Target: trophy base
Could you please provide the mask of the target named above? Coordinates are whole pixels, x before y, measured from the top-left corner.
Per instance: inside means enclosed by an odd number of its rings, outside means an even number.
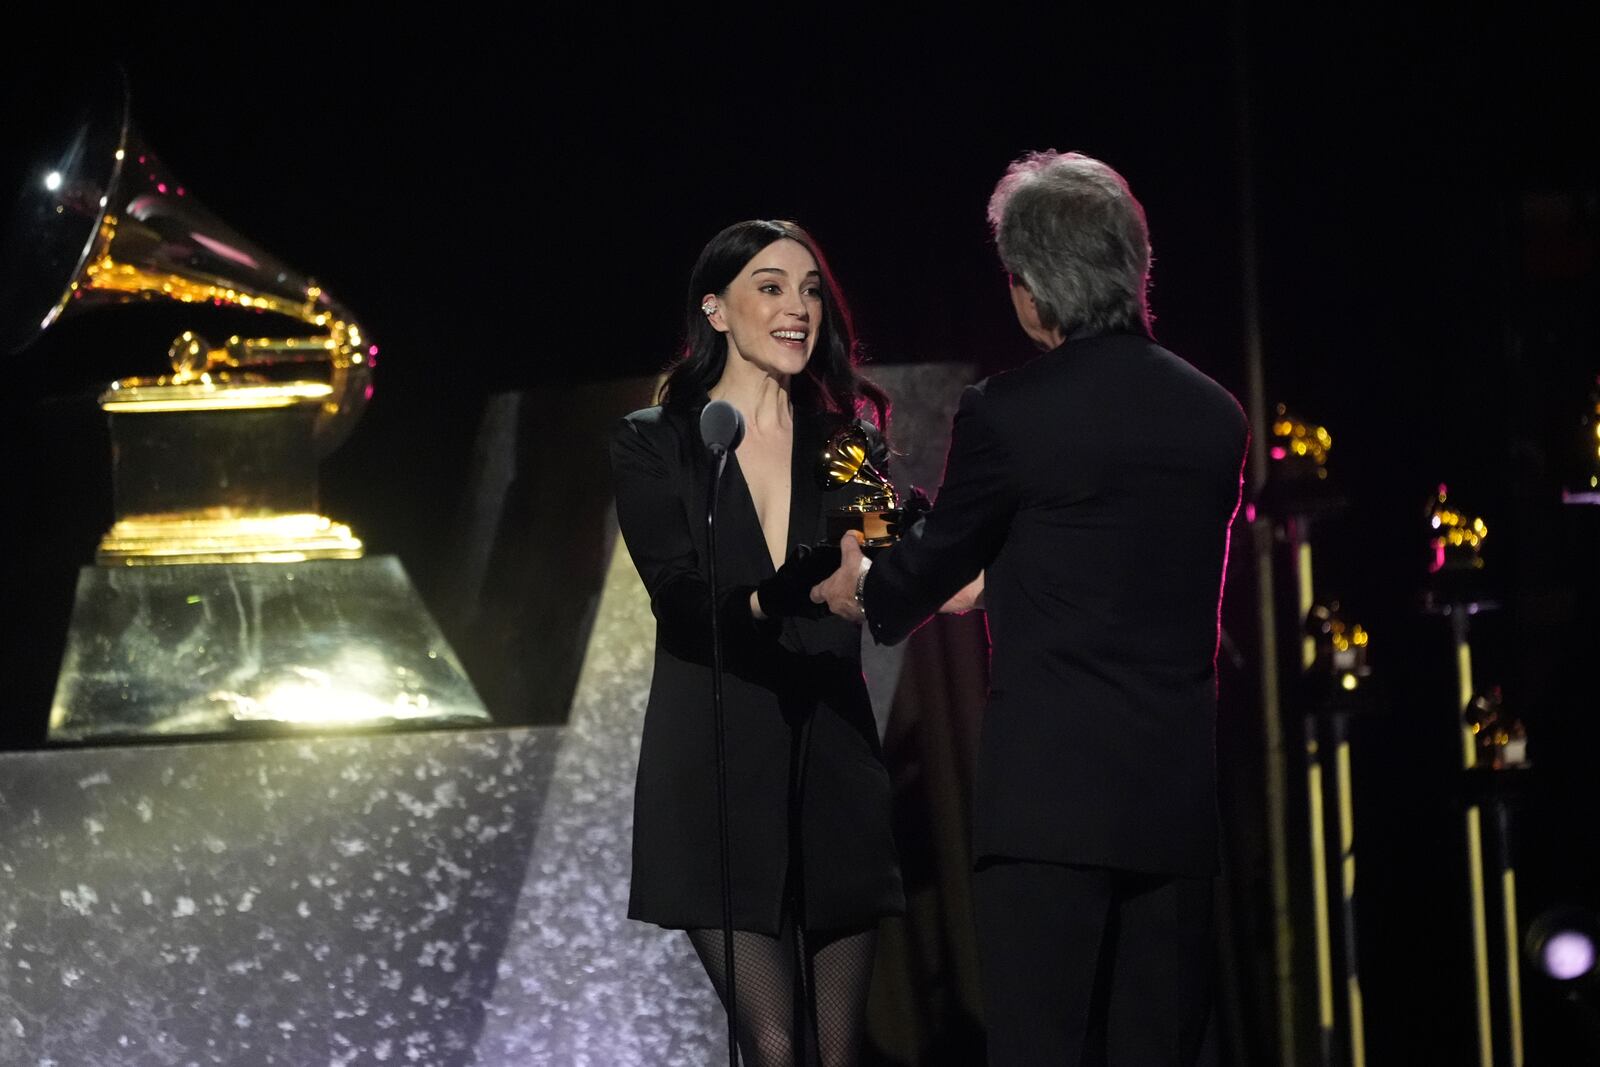
[[[877,549],[893,545],[897,539],[889,532],[889,523],[896,520],[899,515],[898,509],[872,510],[868,511],[848,509],[829,513],[827,520],[827,539],[829,544],[837,544],[846,532],[853,531],[861,534],[863,549]]]
[[[260,566],[233,564],[188,567],[82,568],[49,723],[48,741],[64,743],[167,737],[260,735],[311,729],[374,729],[487,724],[488,715],[459,662],[395,557],[379,557]]]
[[[313,513],[242,516],[226,514],[226,508],[197,511],[129,516],[117,522],[100,541],[95,561],[102,566],[123,566],[224,563],[287,563],[332,559],[361,559],[364,545],[347,526]]]

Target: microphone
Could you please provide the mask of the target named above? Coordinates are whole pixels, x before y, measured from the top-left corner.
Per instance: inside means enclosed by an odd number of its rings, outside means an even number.
[[[716,399],[705,406],[700,417],[700,434],[712,459],[706,505],[707,541],[707,585],[712,597],[709,615],[712,650],[712,703],[714,720],[719,850],[719,874],[730,1067],[736,1067],[739,1061],[737,1037],[738,999],[732,912],[731,850],[729,829],[725,714],[723,694],[723,639],[717,597],[717,529],[716,516],[718,492],[728,453],[739,445],[744,432],[744,418],[732,404]]]
[[[739,445],[744,434],[744,420],[739,411],[731,404],[722,400],[714,400],[706,405],[700,418],[700,432],[705,445],[712,456],[720,459]]]

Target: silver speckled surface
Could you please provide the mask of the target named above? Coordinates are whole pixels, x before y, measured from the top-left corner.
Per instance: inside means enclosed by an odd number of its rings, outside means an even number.
[[[0,1035],[0,1063],[36,1065],[469,1064],[508,933],[558,735],[548,730],[466,732],[133,747],[0,755]]]
[[[722,1015],[685,938],[625,919],[637,743],[651,668],[654,620],[625,552],[615,551],[569,727],[420,733],[0,754],[0,1064],[57,1067],[113,1065],[645,1065],[704,1064],[726,1056]]]
[[[552,814],[539,825],[530,866],[480,1046],[480,1064],[532,1063],[598,1067],[633,1065],[697,1067],[726,1060],[725,1017],[684,935],[626,920],[634,776],[653,656],[654,622],[641,583],[618,539],[569,721],[550,784],[546,810]]]

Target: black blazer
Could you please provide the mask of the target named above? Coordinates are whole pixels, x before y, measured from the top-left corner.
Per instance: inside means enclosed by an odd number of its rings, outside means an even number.
[[[735,928],[777,934],[787,878],[800,892],[804,923],[815,930],[856,927],[904,908],[890,824],[890,787],[860,666],[860,628],[836,618],[754,621],[747,607],[751,590],[774,570],[753,504],[735,456],[728,462],[718,503],[718,586],[714,599],[705,578],[708,459],[698,431],[699,407],[653,408],[627,415],[613,434],[611,452],[619,526],[657,618],[655,663],[643,729],[636,787],[630,917],[677,929],[721,925],[709,625],[713,602],[721,614],[725,643],[725,705]],[[824,539],[826,509],[843,501],[817,487],[814,471],[827,435],[843,416],[796,412],[788,548]]]
[[[982,569],[993,650],[989,703],[983,724],[974,806],[974,858],[1008,857],[1187,875],[1213,874],[1217,866],[1214,734],[1220,596],[1232,520],[1238,505],[1249,426],[1232,395],[1180,358],[1141,337],[1119,334],[1073,340],[1023,367],[967,389],[955,420],[945,479],[931,512],[871,568],[863,591],[869,626],[880,643],[899,642]]]

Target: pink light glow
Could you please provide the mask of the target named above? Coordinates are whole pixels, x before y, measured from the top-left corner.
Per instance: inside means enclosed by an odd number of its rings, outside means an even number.
[[[219,256],[244,266],[254,269],[258,267],[257,262],[250,255],[206,235],[196,232],[191,232],[190,237],[196,242]]]
[[[1429,569],[1429,573],[1437,573],[1444,567],[1445,561],[1445,543],[1443,539],[1438,539],[1433,542],[1434,554],[1434,559],[1430,562]]]
[[[1214,692],[1220,683],[1216,669],[1216,657],[1219,651],[1223,632],[1222,607],[1228,572],[1228,566],[1231,549],[1231,536],[1234,522],[1238,515],[1243,497],[1246,470],[1249,454],[1249,436],[1247,432],[1244,451],[1238,476],[1238,495],[1224,530],[1224,550],[1218,590],[1215,617],[1216,622],[1212,664]],[[1253,503],[1247,505],[1247,517],[1253,522],[1254,507]]]
[[[1273,460],[1282,460],[1286,458],[1287,454],[1287,450],[1281,446],[1273,446],[1270,450],[1270,455]]]
[[[164,182],[162,183],[158,183],[157,186],[158,193],[166,194],[168,190],[167,186]]]
[[[369,357],[377,357],[379,350],[376,344],[369,346],[368,353]]]
[[[1248,523],[1255,523],[1257,516],[1256,505],[1252,502],[1247,504],[1245,510],[1246,518]]]

